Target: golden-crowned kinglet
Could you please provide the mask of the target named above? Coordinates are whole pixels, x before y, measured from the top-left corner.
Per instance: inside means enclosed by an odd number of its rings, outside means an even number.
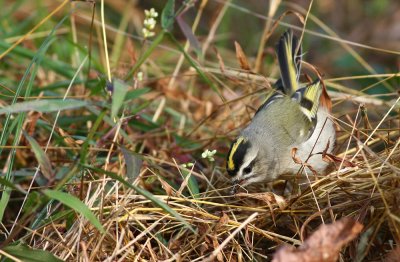
[[[227,171],[234,183],[232,193],[236,192],[237,186],[244,186],[258,182],[270,182],[286,176],[297,174],[302,166],[294,161],[293,152],[296,152],[296,158],[307,164],[319,173],[323,173],[329,164],[322,159],[321,152],[331,152],[335,143],[335,131],[333,123],[329,118],[329,110],[320,94],[327,95],[319,79],[310,84],[300,84],[299,80],[301,64],[301,45],[290,29],[282,35],[277,45],[277,54],[280,68],[281,78],[276,82],[274,91],[260,107],[249,124],[231,145],[227,158]]]

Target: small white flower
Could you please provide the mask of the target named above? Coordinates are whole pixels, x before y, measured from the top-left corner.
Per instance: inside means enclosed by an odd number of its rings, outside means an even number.
[[[203,159],[206,158],[207,158],[208,154],[208,149],[207,149],[201,154],[203,155],[201,155]]]
[[[202,154],[203,155],[201,155],[204,160],[206,158],[211,162],[215,161],[214,156],[215,155],[217,151],[215,150],[209,151],[211,150],[206,149]]]
[[[153,7],[149,10],[145,10],[145,18],[143,24],[143,30],[142,28],[143,35],[145,39],[148,38],[155,36],[155,32],[152,31],[156,28],[155,27],[157,22],[155,19],[158,15],[158,14]]]
[[[144,25],[147,29],[152,30],[154,29],[156,24],[156,20],[153,18],[148,18],[144,20]]]
[[[142,31],[144,37],[147,38],[148,34],[149,34],[149,30],[147,28],[143,28]]]
[[[151,8],[149,12],[149,16],[154,18],[157,17],[158,17],[158,13],[156,12],[154,8]]]
[[[145,16],[149,18],[153,17],[152,18],[158,17],[158,13],[156,12],[154,8],[149,9],[151,10],[145,10],[144,13],[145,11]]]
[[[148,38],[154,36],[155,34],[155,33],[150,31],[146,28],[143,28],[142,31],[144,38]]]
[[[143,73],[144,72],[140,71],[136,74],[138,75],[136,76],[138,81],[142,81],[143,79]]]

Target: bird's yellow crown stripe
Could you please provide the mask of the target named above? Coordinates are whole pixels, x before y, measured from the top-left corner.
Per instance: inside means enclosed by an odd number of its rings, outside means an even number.
[[[240,144],[244,141],[244,137],[239,137],[233,145],[231,151],[229,152],[228,163],[228,168],[229,170],[233,170],[235,169],[235,165],[233,161],[233,156]]]

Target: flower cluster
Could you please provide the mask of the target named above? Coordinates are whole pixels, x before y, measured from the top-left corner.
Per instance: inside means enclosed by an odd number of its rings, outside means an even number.
[[[144,27],[142,30],[143,35],[145,39],[148,38],[153,37],[155,34],[154,30],[156,23],[156,22],[155,18],[158,17],[158,14],[153,7],[149,10],[145,10],[145,14]]]
[[[201,155],[203,159],[207,159],[206,158],[211,162],[213,162],[215,160],[214,157],[215,153],[216,155],[216,150],[213,150],[211,151],[207,149],[201,154],[203,155]]]

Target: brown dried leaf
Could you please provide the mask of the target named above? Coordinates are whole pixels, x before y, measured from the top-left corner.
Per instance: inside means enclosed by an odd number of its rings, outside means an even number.
[[[173,240],[169,241],[168,248],[171,250],[178,251],[180,248],[182,244],[180,240],[178,239],[171,239]]]
[[[323,86],[322,93],[320,97],[320,105],[328,109],[328,112],[332,112],[332,102],[330,97],[328,93],[325,85],[323,81],[321,81],[321,82]]]
[[[296,154],[298,149],[296,148],[292,148],[291,151],[292,158],[295,163],[298,164],[303,164],[303,163],[300,158],[296,157]]]
[[[206,242],[202,242],[200,245],[199,252],[200,250],[200,255],[203,256],[209,248]]]
[[[296,262],[300,261],[315,262],[319,261],[330,262],[334,262],[338,260],[340,249],[358,236],[364,226],[352,218],[347,217],[328,225],[322,225],[299,247],[297,249],[292,246],[285,246],[279,249],[274,255],[273,262]]]
[[[203,235],[208,233],[210,230],[210,228],[208,224],[198,224],[197,227],[199,234],[199,235]]]
[[[228,215],[224,212],[220,218],[218,222],[215,227],[215,232],[216,232],[223,226],[229,222],[229,220],[230,220]]]
[[[172,187],[165,181],[162,178],[158,177],[157,177],[160,182],[162,187],[166,192],[166,193],[169,197],[174,195],[174,191]]]
[[[246,246],[247,246],[251,249],[255,248],[254,247],[252,241],[253,239],[249,231],[249,227],[247,225],[245,228],[245,236]]]
[[[313,174],[316,178],[318,176],[318,172],[308,163],[307,162],[303,163],[301,159],[296,156],[297,150],[299,149],[295,148],[292,148],[291,153],[293,161],[297,164],[301,164],[303,166],[308,168]]]
[[[316,179],[317,179],[318,173],[310,164],[306,163],[305,166],[312,172]]]
[[[216,53],[219,64],[220,69],[223,74],[225,73],[225,65],[223,60],[217,48],[213,47],[215,48],[213,48]]]
[[[323,152],[322,153],[323,156],[326,154],[329,149],[330,144],[330,140],[328,140],[325,148]]]
[[[286,200],[281,196],[275,194],[271,192],[267,192],[263,193],[255,193],[251,194],[245,193],[239,193],[235,195],[239,197],[241,196],[244,197],[248,197],[260,200],[268,204],[268,205],[273,204],[277,204],[281,210],[284,210],[286,208],[287,204]]]
[[[72,138],[67,132],[62,129],[58,127],[57,128],[57,129],[60,134],[63,138],[65,143],[72,148],[76,146],[78,144],[77,141]]]
[[[238,42],[235,41],[236,56],[238,61],[239,61],[240,65],[241,68],[245,70],[250,70],[250,67],[247,58],[244,53],[243,50]]]
[[[305,24],[305,19],[303,15],[297,12],[293,11],[290,10],[290,11],[285,12],[285,15],[291,14],[296,16],[302,24]]]
[[[357,165],[350,161],[336,156],[332,154],[326,153],[324,153],[322,158],[325,162],[339,164],[343,162],[343,166],[346,167],[356,167]]]

